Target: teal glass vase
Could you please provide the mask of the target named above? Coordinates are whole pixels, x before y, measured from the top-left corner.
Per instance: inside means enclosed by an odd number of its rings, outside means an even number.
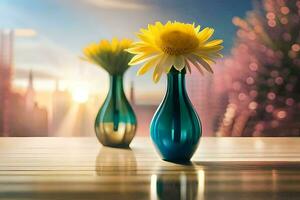
[[[180,72],[173,67],[167,76],[167,89],[165,97],[157,110],[152,120],[150,127],[150,132],[153,143],[159,152],[163,160],[174,162],[187,162],[190,160],[198,146],[200,138],[202,134],[201,123],[199,118],[190,101],[186,91],[185,82],[185,68]]]
[[[109,91],[107,96],[101,108],[97,115],[95,122],[95,129],[96,135],[100,142],[105,146],[127,148],[134,137],[136,132],[137,123],[135,114],[125,95],[123,87],[123,75],[110,75],[110,82]]]

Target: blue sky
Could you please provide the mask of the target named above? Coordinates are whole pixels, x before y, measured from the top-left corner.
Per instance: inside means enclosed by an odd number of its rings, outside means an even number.
[[[16,68],[31,69],[51,73],[67,79],[76,79],[80,73],[82,79],[86,76],[89,81],[94,78],[96,82],[106,82],[101,79],[106,78],[105,73],[95,68],[84,67],[86,64],[78,60],[82,48],[87,44],[94,41],[98,41],[103,38],[122,37],[126,37],[135,38],[134,34],[139,28],[146,27],[148,23],[159,21],[165,22],[169,20],[174,20],[198,24],[215,28],[215,38],[220,38],[224,39],[224,53],[228,54],[232,46],[235,33],[235,28],[231,21],[234,16],[239,16],[243,17],[250,8],[251,10],[252,4],[250,0],[212,0],[208,1],[204,0],[0,0],[0,28],[29,28],[36,31],[37,35],[31,38],[23,37],[16,38],[15,48],[16,55],[15,62]],[[151,81],[150,75],[142,78],[137,78],[133,75],[136,69],[132,69],[128,74],[128,78],[146,85]],[[158,89],[159,85],[150,88]]]
[[[59,43],[66,48],[78,53],[83,46],[88,42],[102,38],[108,38],[114,36],[119,36],[134,37],[133,33],[140,28],[145,26],[158,20],[160,21],[175,20],[187,22],[194,22],[201,25],[214,27],[216,30],[216,37],[224,39],[225,43],[226,51],[231,47],[233,38],[235,34],[235,29],[231,22],[232,17],[237,16],[244,16],[246,11],[250,9],[252,4],[250,0],[243,1],[239,0],[213,0],[209,1],[203,0],[114,0],[1,0],[0,5],[1,16],[0,23],[0,27],[19,28],[31,28],[35,29],[41,34]]]

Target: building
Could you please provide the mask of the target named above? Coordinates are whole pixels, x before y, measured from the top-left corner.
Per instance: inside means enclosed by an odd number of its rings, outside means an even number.
[[[11,91],[12,68],[13,62],[13,44],[14,34],[13,30],[8,30],[4,29],[6,30],[0,30],[0,136],[9,136],[10,131],[9,120],[11,104],[10,105]]]
[[[28,81],[28,85],[25,96],[25,102],[26,110],[29,111],[33,109],[35,105],[35,93],[33,85],[33,75],[32,70],[30,70],[29,75]]]
[[[35,94],[33,82],[33,74],[30,70],[28,78],[28,86],[25,95],[23,96],[20,94],[11,91],[10,100],[10,106],[9,129],[10,129],[9,136],[19,137],[22,136],[39,137],[48,136],[48,113],[46,109],[40,108],[35,100]]]
[[[35,97],[35,93],[33,85],[33,73],[29,72],[28,87],[26,93],[24,96],[11,90],[11,86],[13,69],[13,50],[14,30],[0,30],[0,136],[48,136],[48,115],[46,110],[39,107],[34,98]]]

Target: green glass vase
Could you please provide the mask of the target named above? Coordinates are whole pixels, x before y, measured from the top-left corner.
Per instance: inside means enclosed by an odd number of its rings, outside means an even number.
[[[161,155],[162,159],[174,162],[188,162],[191,158],[197,148],[202,133],[200,120],[189,99],[186,91],[185,82],[185,68],[180,72],[173,67],[167,76],[167,92],[162,102],[156,112],[152,120],[150,128],[150,132],[152,140]]]
[[[137,123],[135,114],[125,95],[123,87],[123,75],[110,75],[110,82],[109,91],[107,96],[101,108],[97,115],[95,122],[95,129],[96,135],[99,140],[104,146],[117,147],[124,148],[129,147],[129,145],[135,135],[136,131]]]

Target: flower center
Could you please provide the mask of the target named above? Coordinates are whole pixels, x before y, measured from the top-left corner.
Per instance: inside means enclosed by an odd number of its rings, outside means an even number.
[[[198,38],[194,35],[177,30],[172,30],[170,31],[166,31],[160,35],[160,41],[161,39],[160,46],[162,50],[162,51],[170,55],[180,55],[184,54],[189,53],[196,49],[199,43]]]

